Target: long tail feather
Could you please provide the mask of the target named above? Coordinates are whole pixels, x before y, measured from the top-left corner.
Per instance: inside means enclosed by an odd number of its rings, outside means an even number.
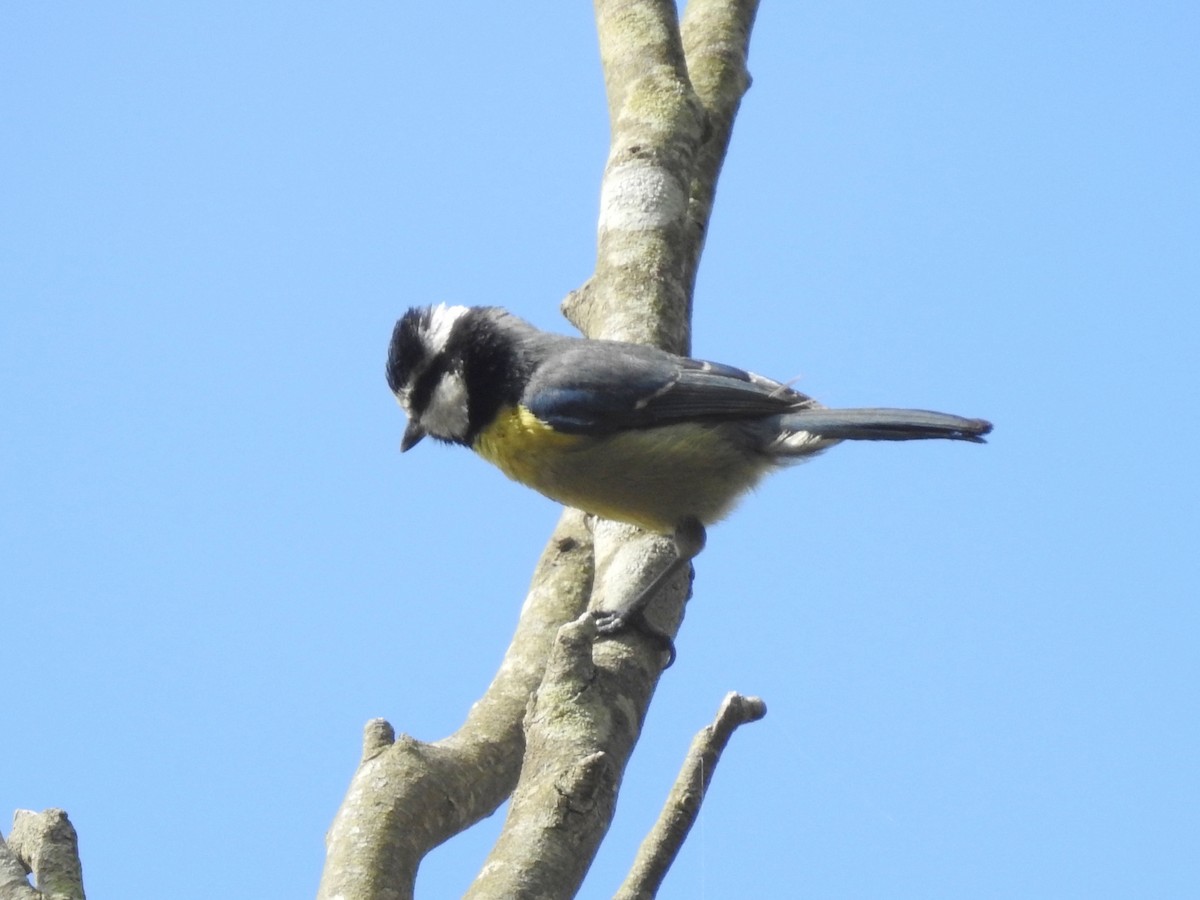
[[[817,409],[792,412],[782,418],[782,425],[789,431],[803,432],[830,440],[893,440],[946,439],[985,443],[983,436],[992,431],[992,423],[981,419],[971,419],[933,411],[879,408],[843,409]]]

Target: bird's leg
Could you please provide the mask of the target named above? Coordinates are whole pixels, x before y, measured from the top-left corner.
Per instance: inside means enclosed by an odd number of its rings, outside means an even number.
[[[686,566],[702,551],[706,543],[706,532],[702,523],[694,517],[688,517],[677,526],[673,536],[676,556],[648,585],[635,595],[621,603],[615,610],[599,610],[594,613],[600,635],[612,635],[633,628],[657,643],[669,657],[664,669],[673,664],[676,654],[672,639],[660,629],[650,623],[645,615],[645,609],[658,591]]]

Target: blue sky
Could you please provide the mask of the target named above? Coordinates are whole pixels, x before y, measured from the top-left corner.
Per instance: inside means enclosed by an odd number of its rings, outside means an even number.
[[[609,135],[590,4],[8,4],[0,13],[0,168],[6,175],[0,230],[0,585],[8,711],[0,741],[0,817],[17,807],[65,806],[80,831],[89,898],[299,897],[316,890],[326,831],[357,760],[362,723],[376,715],[431,741],[455,729],[496,668],[557,508],[464,452],[428,445],[399,456],[403,419],[383,384],[382,365],[392,322],[408,305],[436,301],[504,304],[544,327],[566,330],[556,304],[592,271],[598,188]],[[750,51],[754,82],[735,131],[697,290],[694,352],[788,380],[831,405],[916,405],[989,418],[998,426],[990,445],[847,446],[773,480],[709,537],[673,669],[662,680],[611,831],[582,896],[609,897],[662,800],[690,739],[731,688],[766,698],[769,717],[734,736],[700,821],[661,897],[1179,897],[1200,895],[1198,492],[1194,467],[1200,234],[1198,9],[1191,3],[794,3],[764,2]],[[471,879],[502,821],[500,814],[430,856],[417,887],[425,897],[457,896]]]

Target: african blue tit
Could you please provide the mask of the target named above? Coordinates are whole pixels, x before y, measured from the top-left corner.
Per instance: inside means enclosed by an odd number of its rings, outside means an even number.
[[[428,434],[443,442],[468,446],[512,478],[565,505],[674,537],[677,558],[642,591],[611,612],[597,614],[601,633],[612,634],[632,625],[656,638],[671,653],[670,641],[644,621],[643,610],[657,590],[704,547],[706,526],[719,520],[768,473],[812,456],[844,440],[908,440],[938,438],[980,443],[993,426],[987,421],[922,410],[880,409],[830,409],[781,383],[725,365],[681,357],[653,347],[613,341],[576,338],[545,332],[498,307],[435,306],[409,309],[394,327],[386,367],[387,383],[409,418],[400,449],[407,452]]]

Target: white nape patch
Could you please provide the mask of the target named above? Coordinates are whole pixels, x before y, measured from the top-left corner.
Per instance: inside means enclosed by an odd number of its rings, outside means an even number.
[[[421,337],[428,357],[432,357],[444,350],[453,327],[459,319],[469,311],[466,306],[448,306],[444,303],[431,307],[430,313],[430,323],[427,332]]]
[[[460,440],[465,437],[469,426],[466,384],[461,374],[454,372],[447,372],[438,382],[431,395],[429,402],[420,418],[420,424],[428,432],[436,437],[454,440]]]
[[[687,195],[666,170],[643,161],[633,161],[619,166],[609,171],[604,178],[600,201],[599,230],[647,230],[664,227],[680,220],[686,210]]]

